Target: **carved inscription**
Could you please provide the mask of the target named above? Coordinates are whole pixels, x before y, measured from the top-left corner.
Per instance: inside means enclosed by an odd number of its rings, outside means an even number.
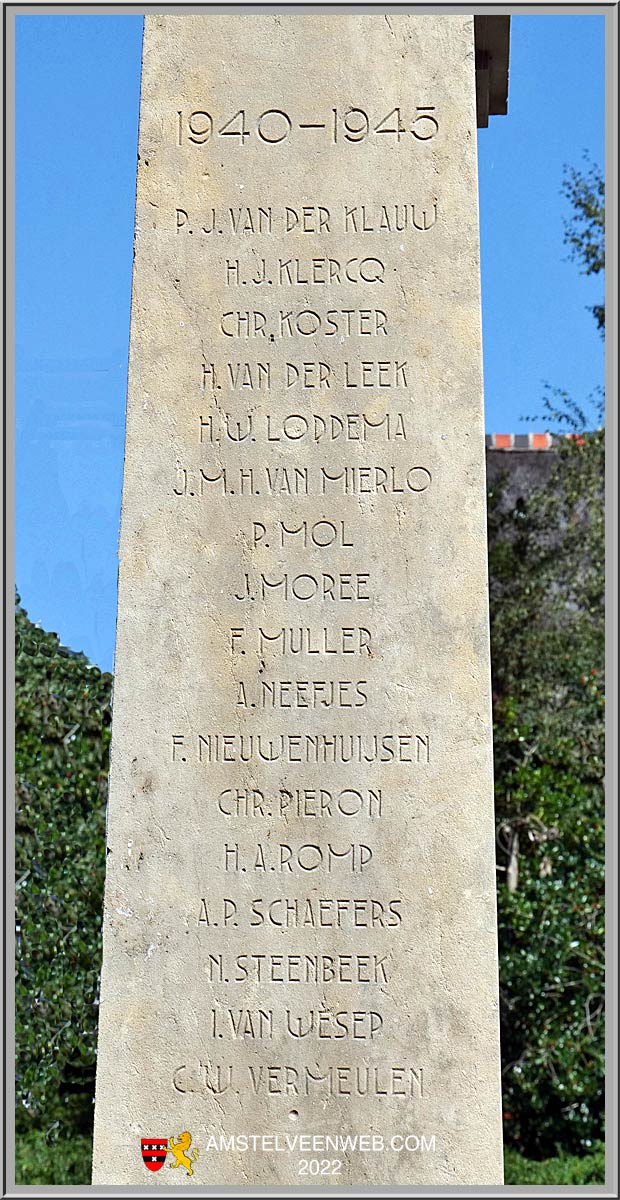
[[[301,119],[294,113],[278,108],[267,109],[258,115],[242,108],[230,115],[213,114],[204,108],[196,107],[190,112],[179,110],[177,127],[179,147],[185,142],[198,146],[204,146],[215,138],[227,138],[238,147],[243,147],[247,139],[256,138],[266,145],[281,145],[298,131],[320,132],[336,145],[341,137],[348,143],[359,144],[369,137],[382,135],[395,139],[397,145],[408,135],[421,142],[430,141],[439,131],[435,105],[419,105],[407,110],[398,105],[382,116],[361,107],[348,106],[343,108],[335,105],[315,119]]]
[[[364,518],[343,516],[332,506],[347,498],[420,501],[433,484],[430,466],[413,458],[415,415],[392,408],[391,396],[399,392],[410,406],[417,372],[401,346],[389,299],[399,287],[398,257],[401,237],[430,233],[438,220],[438,200],[399,202],[386,198],[385,202],[228,205],[197,210],[185,200],[176,206],[170,228],[173,237],[243,239],[252,249],[222,256],[220,283],[227,289],[262,288],[271,294],[268,308],[234,307],[214,314],[204,332],[217,357],[206,356],[203,342],[197,365],[197,443],[207,453],[197,461],[176,460],[171,478],[171,495],[184,502],[262,503],[242,530],[244,551],[237,583],[228,594],[228,609],[255,607],[258,613],[232,621],[222,649],[230,654],[234,677],[229,690],[229,713],[242,712],[247,723],[243,733],[174,732],[171,736],[171,760],[235,770],[233,781],[219,790],[216,809],[229,825],[272,825],[273,839],[241,845],[224,833],[219,858],[214,846],[211,866],[228,878],[250,874],[372,876],[375,851],[369,843],[336,843],[322,836],[306,842],[277,841],[290,819],[327,821],[336,826],[360,815],[375,821],[384,812],[383,790],[338,788],[252,786],[238,769],[266,764],[406,764],[422,767],[430,761],[430,734],[315,731],[266,734],[256,723],[263,712],[322,714],[379,711],[372,679],[381,644],[380,623],[327,621],[331,607],[381,607],[381,580],[364,563],[364,548],[375,513]],[[201,147],[209,154],[225,140],[227,152],[237,152],[251,140],[284,147],[290,138],[314,133],[355,145],[381,135],[399,146],[407,136],[422,144],[441,133],[435,105],[416,108],[407,125],[399,105],[377,121],[363,108],[333,109],[325,121],[296,120],[282,108],[253,115],[242,108],[223,120],[201,106],[175,114],[178,147]],[[231,893],[218,918],[204,896],[197,925],[210,930],[231,927],[293,929],[390,929],[406,920],[400,900],[344,898],[316,903],[310,896],[247,903]],[[317,1010],[293,1020],[288,1009],[229,1009],[211,1024],[211,1037],[271,1042],[278,1030],[290,1037],[372,1039],[384,1025],[381,1011],[349,1017]],[[282,306],[282,298],[292,290],[336,295],[341,289],[367,295],[370,303],[349,307],[324,305]],[[393,462],[333,458],[339,446],[392,447],[399,453]],[[308,341],[326,357],[273,357],[268,348],[290,340]],[[309,396],[330,396],[331,412],[286,408],[287,395]],[[345,252],[306,253],[306,237],[344,240]],[[334,664],[346,657],[367,661],[371,676],[337,675]],[[226,349],[226,342],[262,342],[259,358],[242,360]],[[315,498],[330,500],[333,510],[313,520],[300,505]],[[263,963],[263,956],[242,954],[221,981],[242,982],[238,963]],[[367,354],[356,347],[367,339],[392,342],[391,352]],[[348,553],[347,569],[317,569],[312,563],[317,554],[336,564]],[[287,464],[273,455],[287,446],[310,457]],[[311,624],[295,624],[294,608],[312,607]],[[372,398],[356,412],[346,405],[351,392]],[[381,239],[381,251],[367,250],[357,241],[375,235]],[[290,624],[279,625],[271,613],[291,606]],[[260,402],[241,410],[236,398],[250,395]],[[319,674],[305,675],[303,664],[322,664]],[[298,503],[294,516],[279,507],[289,499]],[[370,298],[379,291],[387,298],[377,307]],[[315,446],[332,453],[316,462]],[[286,240],[287,252],[278,254],[277,243]],[[378,1094],[370,1085],[357,1094]],[[383,958],[378,973],[387,981]]]
[[[229,712],[244,714],[244,732],[179,731],[171,734],[171,759],[179,768],[194,763],[235,773],[217,792],[215,811],[225,822],[219,852],[214,841],[210,864],[230,881],[245,875],[372,880],[376,851],[370,842],[337,841],[325,835],[326,821],[334,829],[358,816],[376,822],[385,812],[383,790],[376,788],[293,786],[256,785],[243,772],[264,764],[359,764],[370,769],[382,763],[429,765],[431,736],[398,731],[373,734],[321,728],[270,734],[260,728],[261,713],[305,713],[315,722],[330,714],[378,713],[375,663],[381,660],[382,579],[364,563],[364,548],[377,514],[369,509],[362,518],[336,506],[350,498],[422,503],[434,480],[429,464],[415,458],[415,369],[394,318],[402,236],[431,235],[439,213],[437,196],[428,201],[274,203],[246,206],[231,203],[199,210],[184,199],[174,211],[170,234],[196,245],[222,236],[249,246],[218,257],[221,286],[233,293],[259,288],[270,293],[268,307],[234,307],[212,314],[197,358],[195,439],[202,457],[177,459],[171,475],[171,495],[184,503],[261,504],[241,526],[243,552],[225,608],[248,613],[231,621],[220,650],[230,655]],[[252,140],[284,149],[291,138],[319,135],[357,145],[375,137],[402,147],[406,136],[421,144],[441,134],[435,105],[416,108],[408,124],[399,105],[378,121],[363,107],[333,108],[324,121],[304,121],[279,108],[254,115],[242,108],[224,119],[199,105],[176,113],[176,141],[183,153],[237,153]],[[197,926],[211,933],[228,928],[290,930],[346,929],[353,940],[358,929],[389,931],[407,920],[399,899],[346,897],[318,901],[311,895],[248,900],[232,892],[218,906],[201,898]],[[267,990],[264,1008],[212,1010],[209,1037],[258,1044],[284,1038],[351,1041],[376,1039],[385,1024],[381,1009],[354,1013],[315,1009],[299,1015],[270,1004]],[[307,956],[242,954],[214,975],[231,987],[253,974],[259,983],[276,984],[280,978],[295,982],[295,963],[308,962]],[[349,307],[322,301],[294,306],[282,301],[290,291],[336,297],[342,289],[368,298]],[[352,981],[387,982],[387,958],[380,956],[373,967],[352,966]],[[291,820],[318,822],[319,835],[308,840],[278,839]],[[288,1094],[274,1083],[285,1069],[257,1067],[253,1086],[270,1094]],[[310,357],[276,355],[279,342],[310,341]],[[258,358],[241,359],[226,343],[261,342]],[[342,674],[337,664],[348,659],[367,663],[368,672]],[[256,830],[256,840],[230,841],[230,826]],[[330,610],[346,606],[354,612],[347,625],[333,620]],[[303,507],[317,498],[331,505],[316,518]],[[330,412],[307,405],[312,395],[329,398]],[[394,461],[372,461],[372,450],[393,450]],[[326,244],[322,254],[305,250],[308,236]],[[388,352],[362,350],[365,341],[391,344]],[[362,449],[367,461],[341,456],[346,447]],[[341,1095],[348,1067],[330,1083]],[[288,446],[297,454],[291,464],[277,457]],[[353,953],[342,961],[370,963],[375,959]],[[310,622],[296,623],[296,612],[309,608]],[[262,823],[273,830],[267,843],[257,830]],[[357,1089],[357,1094],[377,1094],[377,1083]],[[332,977],[344,983],[347,974],[334,964]],[[400,393],[408,409],[395,407],[391,398]],[[369,398],[351,409],[351,394]],[[223,964],[223,955],[209,954],[209,964]],[[362,244],[375,235],[380,251]],[[299,397],[297,408],[288,407],[287,396]],[[358,619],[369,606],[374,617]],[[280,625],[276,613],[291,613]],[[392,1094],[411,1095],[409,1086]],[[337,236],[338,253],[328,246]]]

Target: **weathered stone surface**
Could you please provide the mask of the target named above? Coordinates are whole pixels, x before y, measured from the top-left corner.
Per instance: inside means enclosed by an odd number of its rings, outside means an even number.
[[[473,18],[456,16],[291,15],[147,16],[145,29],[116,666],[93,1179],[109,1184],[308,1184],[320,1165],[324,1184],[488,1184],[502,1181],[484,482]],[[141,1161],[140,1138],[177,1138],[184,1130],[201,1153],[190,1178],[172,1155],[156,1174]],[[371,1152],[300,1143],[295,1138],[338,1134],[382,1138]],[[281,1148],[213,1150],[221,1134],[279,1136]]]

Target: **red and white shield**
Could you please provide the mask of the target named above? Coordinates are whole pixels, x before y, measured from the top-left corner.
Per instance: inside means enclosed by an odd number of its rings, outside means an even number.
[[[163,1165],[165,1161],[167,1152],[167,1138],[147,1138],[141,1138],[141,1151],[143,1160],[146,1167],[152,1171],[158,1171]]]

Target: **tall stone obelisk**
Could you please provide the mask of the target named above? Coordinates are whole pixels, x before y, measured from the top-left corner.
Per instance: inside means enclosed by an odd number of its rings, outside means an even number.
[[[93,1178],[97,1184],[255,1185],[498,1184],[502,1174],[475,92],[482,124],[505,101],[506,18],[486,19],[484,46],[474,40],[474,18],[460,15],[348,14],[148,15],[145,21],[111,771]]]

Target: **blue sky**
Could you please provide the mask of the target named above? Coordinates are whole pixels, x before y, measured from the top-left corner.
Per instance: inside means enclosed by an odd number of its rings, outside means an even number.
[[[20,15],[16,25],[16,582],[29,616],[106,670],[112,669],[115,629],[118,531],[122,475],[142,20],[133,16],[50,16]],[[584,151],[603,166],[604,128],[604,17],[563,15],[512,17],[509,116],[494,119],[478,135],[480,187],[486,423],[489,433],[545,429],[544,418],[524,423],[522,417],[541,413],[544,383],[563,388],[582,404],[604,377],[603,345],[587,307],[601,299],[602,281],[581,277],[563,245],[563,219],[570,212],[561,192],[564,164],[582,167]]]

